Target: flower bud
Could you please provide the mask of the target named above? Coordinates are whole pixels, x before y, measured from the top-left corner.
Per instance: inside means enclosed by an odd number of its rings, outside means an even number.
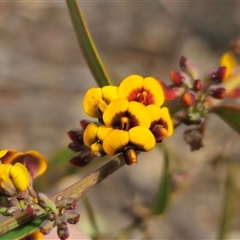
[[[67,133],[70,139],[74,142],[82,142],[83,144],[83,130],[81,129],[73,129],[71,130],[67,132],[69,133]]]
[[[206,71],[204,75],[204,79],[210,81],[214,81],[212,82],[218,83],[222,82],[222,81],[225,77],[227,72],[227,68],[224,66],[220,66],[222,67],[218,67],[212,68]]]
[[[64,198],[63,198],[60,204],[60,207],[68,210],[72,210],[75,209],[78,203],[78,200],[75,198],[70,197],[66,197]]]
[[[158,124],[154,125],[151,129],[151,133],[152,132],[156,140],[156,142],[162,142],[163,138],[167,135],[167,129],[166,129],[162,126]]]
[[[192,77],[192,79],[196,79],[198,74],[198,70],[197,69],[195,65],[194,67],[194,64],[189,61],[183,56],[180,59],[179,64],[181,69],[186,73]]]
[[[64,213],[64,217],[66,218],[67,222],[71,224],[75,224],[79,221],[80,217],[80,214],[77,213],[73,210],[66,210]]]
[[[31,216],[35,217],[39,216],[46,215],[46,210],[39,205],[40,204],[34,203],[30,203],[32,204],[29,204],[26,208],[27,213]]]
[[[89,149],[87,149],[81,152],[76,156],[71,159],[70,160],[69,162],[75,166],[80,167],[82,167],[89,163],[89,162],[95,157],[91,155],[91,150]]]
[[[19,207],[16,207],[12,206],[14,207],[9,207],[6,212],[10,214],[12,216],[13,216],[21,212],[23,210]]]
[[[125,160],[125,163],[128,165],[132,165],[133,163],[137,163],[137,155],[135,150],[131,148],[127,148],[127,149],[123,151],[123,155]]]
[[[181,97],[181,101],[182,105],[186,108],[188,108],[192,106],[196,103],[196,97],[194,93],[192,91],[188,90],[189,91],[184,92],[182,96]]]
[[[38,193],[38,199],[39,205],[40,205],[45,209],[48,211],[53,212],[51,213],[57,214],[57,210],[56,205],[52,198],[49,196],[43,193]]]
[[[75,152],[79,152],[85,150],[86,149],[86,145],[85,147],[84,143],[75,142],[71,142],[68,146],[69,148]]]
[[[170,70],[170,78],[173,83],[178,86],[182,85],[183,83],[185,78],[181,72],[176,71],[172,70],[171,72]]]
[[[58,226],[57,230],[57,234],[59,238],[59,239],[64,240],[66,240],[69,236],[69,231],[67,227],[62,229],[63,228],[59,228]]]
[[[49,220],[45,220],[41,223],[40,228],[40,232],[44,235],[45,235],[49,234],[53,227],[53,223]]]
[[[9,216],[12,215],[7,212],[7,210],[8,208],[4,206],[0,206],[0,213],[4,216]]]
[[[58,227],[59,228],[63,229],[67,227],[67,219],[63,216],[58,216],[56,220],[56,224]]]
[[[193,89],[194,91],[198,91],[202,90],[203,86],[203,81],[199,79],[195,79],[197,80],[194,80],[193,85]]]
[[[81,126],[83,130],[85,130],[87,126],[90,122],[91,121],[85,120],[81,120],[80,122],[80,126]]]
[[[215,88],[210,90],[210,96],[216,99],[223,99],[225,97],[226,93],[226,89],[221,87],[217,88]]]
[[[165,101],[169,101],[174,100],[177,96],[177,89],[172,88],[166,85],[163,81],[159,80],[158,81],[162,88],[164,95],[164,97]]]

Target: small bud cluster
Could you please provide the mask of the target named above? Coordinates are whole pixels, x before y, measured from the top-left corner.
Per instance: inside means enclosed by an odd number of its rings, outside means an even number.
[[[198,125],[204,122],[205,119],[209,112],[208,107],[209,107],[208,103],[210,98],[219,99],[223,99],[225,96],[226,90],[219,85],[225,77],[226,73],[226,67],[218,67],[210,69],[206,71],[202,79],[199,78],[199,74],[197,68],[188,60],[187,60],[183,55],[180,59],[179,64],[182,71],[176,71],[174,70],[170,71],[170,78],[173,84],[171,87],[175,89],[180,97],[181,102],[182,106],[186,109],[187,113],[187,118],[185,122],[187,124],[193,124]]]
[[[62,199],[59,205],[59,209],[57,209],[54,201],[48,196],[42,193],[39,193],[39,207],[45,210],[49,218],[49,219],[43,221],[40,226],[40,232],[44,235],[48,235],[55,225],[57,228],[57,232],[59,239],[64,240],[68,238],[69,236],[69,230],[67,224],[75,224],[79,221],[80,217],[80,216],[75,210],[75,209],[77,205],[77,199],[69,197],[65,198]],[[32,214],[36,215],[36,207],[34,210],[32,205],[31,208],[33,209]],[[37,212],[38,215],[40,213],[38,212]]]
[[[186,112],[186,118],[183,122],[187,125],[196,125],[196,127],[192,129],[185,131],[183,137],[185,141],[190,147],[192,151],[197,150],[203,147],[204,124],[209,112],[210,105],[213,99],[222,99],[226,97],[226,90],[220,85],[225,77],[226,76],[227,68],[224,66],[212,68],[206,71],[201,78],[195,65],[186,58],[182,56],[180,59],[179,64],[181,71],[174,70],[170,71],[170,79],[172,83],[168,88],[175,90],[176,95],[180,98],[181,105],[185,108]],[[168,92],[172,92],[169,89]]]
[[[83,141],[83,133],[87,126],[90,122],[86,120],[81,120],[80,123],[81,128],[76,128],[69,131],[68,134],[69,138],[73,141],[68,145],[69,148],[75,152],[79,152],[78,155],[70,159],[70,163],[76,166],[80,167],[84,166],[90,162],[93,158],[95,156],[92,156],[90,149],[87,147],[85,145]]]

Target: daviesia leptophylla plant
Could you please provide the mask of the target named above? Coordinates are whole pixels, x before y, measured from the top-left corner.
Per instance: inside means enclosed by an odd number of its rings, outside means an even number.
[[[83,109],[90,117],[97,118],[97,122],[92,122],[87,124],[83,132],[82,142],[90,149],[91,154],[97,156],[103,156],[107,154],[113,156],[122,152],[125,159],[126,164],[130,165],[137,162],[137,151],[148,151],[155,147],[156,142],[161,142],[164,137],[172,136],[173,126],[169,113],[168,108],[162,106],[164,102],[164,94],[161,86],[157,80],[151,77],[144,78],[138,75],[130,75],[123,80],[119,86],[106,86],[102,88],[92,88],[87,91],[84,97],[83,104]],[[73,132],[71,132],[69,137],[73,137]]]

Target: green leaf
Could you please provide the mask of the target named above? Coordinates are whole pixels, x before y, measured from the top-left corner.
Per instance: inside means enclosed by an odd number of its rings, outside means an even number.
[[[224,197],[223,201],[222,214],[220,222],[219,230],[217,239],[222,240],[226,239],[226,236],[229,229],[231,225],[234,214],[234,207],[236,199],[236,192],[235,179],[235,175],[239,173],[237,172],[236,171],[236,167],[234,163],[230,161],[228,163],[227,170],[227,174],[225,182],[225,190]]]
[[[96,48],[89,32],[82,13],[80,9],[76,0],[66,0],[67,5],[69,10],[72,22],[75,29],[75,30],[79,44],[82,50],[89,67],[99,87],[104,87],[102,86],[110,85],[110,81],[108,77],[105,69],[103,65],[99,56]]]
[[[213,113],[214,113],[218,116],[227,124],[239,134],[240,134],[240,106],[230,105],[223,105],[221,106],[216,107],[213,109]]]
[[[170,184],[169,165],[169,154],[165,147],[163,150],[164,152],[164,163],[162,175],[160,181],[158,192],[157,192],[153,206],[153,212],[155,215],[159,215],[163,213],[165,211],[169,201],[170,188]]]
[[[0,236],[0,240],[13,239],[11,240],[20,239],[27,236],[32,233],[39,229],[39,227],[42,221],[41,219],[36,219],[32,221],[27,223],[27,225],[21,226],[18,227],[5,234]]]

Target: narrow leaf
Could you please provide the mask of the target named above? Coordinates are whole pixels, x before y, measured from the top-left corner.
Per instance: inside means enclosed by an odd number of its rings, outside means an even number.
[[[234,216],[234,208],[236,196],[235,175],[236,167],[232,162],[228,162],[227,170],[227,174],[225,182],[225,190],[224,197],[223,201],[222,214],[220,222],[219,230],[217,239],[222,240],[227,239],[226,236],[229,229],[231,225],[233,216]]]
[[[159,187],[153,206],[153,213],[156,215],[158,215],[162,214],[165,210],[167,206],[169,201],[170,185],[169,165],[169,155],[165,147],[164,152],[164,163],[162,175],[160,181]]]
[[[80,9],[76,0],[66,0],[67,5],[69,10],[72,22],[75,29],[75,30],[79,44],[82,50],[89,67],[99,87],[102,87],[106,85],[110,85],[110,81],[105,70],[103,65],[101,61],[96,48],[89,32],[82,13]]]
[[[227,124],[239,134],[240,134],[240,106],[230,105],[224,105],[216,107],[213,110],[214,113],[218,116]]]
[[[0,240],[12,239],[12,240],[24,238],[25,237],[39,229],[39,227],[42,221],[41,219],[36,219],[32,221],[23,226],[20,226],[10,231],[5,234],[0,236]]]

